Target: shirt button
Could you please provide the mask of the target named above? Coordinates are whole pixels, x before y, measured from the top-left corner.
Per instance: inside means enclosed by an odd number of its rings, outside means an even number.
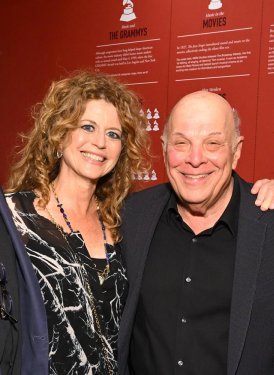
[[[178,363],[179,366],[183,366],[183,364],[184,364],[182,360],[179,360]]]
[[[181,323],[187,323],[187,320],[183,317],[181,321],[183,322]]]
[[[193,239],[192,237],[192,242],[194,243],[198,243],[196,242],[198,241],[196,237],[194,237]]]
[[[187,283],[190,283],[191,282],[191,278],[189,277],[188,277],[185,279]]]

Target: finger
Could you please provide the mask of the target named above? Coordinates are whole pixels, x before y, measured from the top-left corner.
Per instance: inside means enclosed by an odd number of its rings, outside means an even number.
[[[274,195],[272,191],[267,191],[266,195],[262,201],[261,205],[260,206],[261,210],[264,211],[269,209],[274,202]]]
[[[257,193],[257,195],[255,203],[257,206],[261,206],[263,202],[264,202],[268,199],[272,197],[270,197],[271,190],[269,190],[269,185],[268,187],[266,186],[270,184],[269,183],[265,184],[263,182]]]
[[[268,179],[263,179],[256,181],[253,186],[251,190],[252,195],[253,194],[257,194],[263,185],[269,181]]]

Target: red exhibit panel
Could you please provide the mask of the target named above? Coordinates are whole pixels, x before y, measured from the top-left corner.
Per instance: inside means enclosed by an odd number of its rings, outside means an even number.
[[[30,114],[31,106],[42,99],[51,81],[67,75],[74,70],[89,69],[114,75],[139,94],[143,102],[143,110],[148,122],[147,130],[152,140],[153,166],[148,176],[134,176],[138,180],[153,184],[166,180],[164,169],[160,136],[168,113],[177,100],[187,93],[201,89],[210,90],[226,97],[239,112],[242,122],[241,128],[245,139],[242,157],[237,170],[248,180],[263,177],[274,177],[274,149],[273,145],[274,113],[274,0],[200,0],[192,1],[172,0],[160,1],[122,0],[112,1],[86,0],[59,2],[30,0],[26,2],[14,1],[0,3],[0,13],[3,17],[0,24],[2,38],[0,42],[1,51],[0,70],[3,95],[1,102],[1,122],[5,130],[0,145],[0,155],[3,165],[0,171],[0,182],[5,183],[13,148],[17,142],[16,134],[29,128],[32,122]]]
[[[88,0],[68,1],[29,0],[27,1],[0,1],[0,15],[2,16],[0,24],[0,61],[1,89],[0,114],[1,126],[4,131],[0,140],[0,157],[2,164],[0,171],[0,183],[4,184],[6,182],[15,145],[20,145],[20,141],[16,134],[24,132],[32,126],[31,107],[42,100],[51,82],[67,75],[74,70],[90,68],[93,54],[94,36],[90,22],[90,18],[94,11],[93,1]]]
[[[147,127],[146,129],[151,138],[152,166],[151,170],[148,176],[143,176],[143,179],[151,185],[165,181],[165,170],[162,155],[162,149],[160,137],[163,131],[163,127],[166,119],[166,100],[167,96],[162,94],[167,92],[166,82],[162,82],[157,85],[137,86],[133,86],[134,91],[140,94],[143,99],[143,110],[147,120]]]
[[[237,170],[248,180],[253,180],[257,108],[257,95],[260,54],[260,40],[262,1],[251,0],[247,3],[234,0],[200,0],[195,6],[195,11],[193,11],[193,3],[174,0],[172,17],[169,92],[168,106],[172,107],[179,98],[190,92],[203,89],[218,93],[226,98],[238,111],[242,121],[241,130],[245,140],[242,157]]]
[[[265,0],[263,10],[262,32],[261,47],[261,56],[258,98],[258,123],[256,133],[255,176],[255,179],[265,177],[274,178],[274,97],[274,0]]]
[[[94,55],[94,65],[95,71],[111,74],[122,81],[139,94],[143,104],[143,111],[148,121],[147,130],[152,138],[152,168],[149,174],[142,176],[133,176],[138,180],[143,180],[152,185],[164,180],[164,168],[163,164],[160,137],[167,112],[167,99],[169,48],[171,1],[164,1],[159,8],[159,1],[151,0],[141,4],[141,1],[109,1],[95,1],[97,11],[93,21],[93,25],[96,38],[96,43]]]

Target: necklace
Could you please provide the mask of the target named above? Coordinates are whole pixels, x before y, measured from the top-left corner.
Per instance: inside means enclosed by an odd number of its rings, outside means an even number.
[[[91,289],[89,280],[87,272],[85,267],[77,253],[72,249],[70,244],[64,233],[62,228],[55,220],[47,206],[45,209],[49,216],[51,220],[58,230],[62,236],[68,246],[68,250],[71,254],[72,258],[76,258],[77,263],[80,265],[80,270],[82,277],[84,288],[87,293],[90,305],[91,310],[94,317],[95,322],[97,329],[102,348],[104,360],[106,365],[108,375],[114,375],[113,371],[111,368],[110,362],[108,356],[109,349],[108,345],[109,345],[106,339],[103,334],[99,318],[97,311],[95,302],[95,298]]]
[[[101,225],[103,236],[105,253],[106,261],[106,267],[101,271],[99,270],[97,271],[100,283],[101,285],[109,275],[110,267],[110,262],[109,255],[107,249],[106,231],[99,205],[97,197],[95,196],[97,214]],[[51,186],[51,187],[57,206],[59,209],[63,217],[65,222],[71,233],[74,232],[70,222],[68,219],[67,215],[64,210],[63,205],[60,201],[57,195],[54,184],[52,181]],[[52,215],[50,215],[51,217],[52,219]]]

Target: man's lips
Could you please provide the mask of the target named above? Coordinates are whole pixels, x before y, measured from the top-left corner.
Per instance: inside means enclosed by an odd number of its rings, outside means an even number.
[[[194,174],[196,175],[192,174],[182,173],[186,178],[193,179],[200,179],[208,177],[211,173],[210,171],[210,173],[198,174]]]

